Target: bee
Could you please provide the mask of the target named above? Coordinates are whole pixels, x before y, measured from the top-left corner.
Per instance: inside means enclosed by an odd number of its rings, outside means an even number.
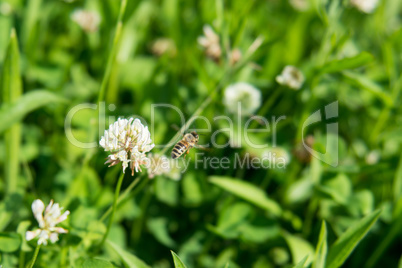
[[[178,158],[185,153],[186,156],[188,154],[190,149],[194,147],[195,147],[199,140],[199,138],[198,134],[194,131],[184,135],[182,139],[174,146],[172,151],[171,156],[174,160]]]

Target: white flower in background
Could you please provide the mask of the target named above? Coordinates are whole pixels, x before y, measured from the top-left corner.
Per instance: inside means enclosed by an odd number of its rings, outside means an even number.
[[[371,151],[366,155],[365,160],[368,165],[373,165],[378,163],[380,159],[381,155],[379,150],[375,150]]]
[[[283,70],[281,74],[276,77],[276,81],[280,84],[296,90],[300,89],[303,84],[305,79],[303,73],[297,68],[293,66],[287,65]]]
[[[168,174],[171,170],[170,163],[171,161],[164,155],[150,154],[149,157],[149,161],[146,166],[148,171],[148,176],[149,178],[153,178],[156,176],[164,174]]]
[[[32,231],[26,231],[26,240],[29,241],[37,237],[38,237],[38,245],[47,245],[49,240],[54,244],[58,239],[58,234],[69,232],[65,229],[60,227],[56,227],[56,225],[65,220],[70,213],[68,210],[61,214],[61,210],[64,209],[60,207],[58,203],[53,204],[53,200],[50,201],[49,205],[45,208],[44,204],[41,200],[37,199],[32,203],[32,210],[35,217],[39,224],[39,229]]]
[[[267,160],[274,168],[282,168],[286,166],[290,163],[290,155],[287,150],[281,147],[275,147],[268,149],[262,153],[262,156],[261,156],[263,160]]]
[[[12,11],[12,7],[8,2],[4,2],[0,4],[0,14],[4,15],[5,16],[9,15],[11,14],[13,10]]]
[[[235,48],[237,49],[233,49],[230,53],[229,57],[229,61],[231,65],[234,65],[241,60],[242,56],[242,54],[240,50],[241,49]]]
[[[97,31],[100,23],[101,22],[101,18],[98,12],[79,9],[80,10],[75,10],[71,15],[71,19],[79,25],[84,31],[89,33]]]
[[[177,52],[176,46],[173,40],[169,38],[157,38],[152,45],[151,50],[154,55],[159,56],[166,54],[170,56],[175,56]]]
[[[309,1],[310,0],[289,0],[290,5],[296,10],[300,11],[304,11],[308,10],[310,6]]]
[[[367,13],[372,13],[375,9],[377,6],[379,1],[377,0],[351,0],[351,2],[350,3],[362,12]]]
[[[148,177],[151,179],[159,175],[164,175],[174,180],[179,180],[180,178],[180,172],[177,161],[169,158],[164,155],[153,154],[149,154],[148,157],[149,157],[149,161],[146,165],[146,166],[148,173]]]
[[[219,37],[209,25],[205,25],[203,28],[204,36],[202,36],[198,37],[198,43],[205,48],[206,52],[206,55],[210,57],[216,61],[218,61],[221,56],[222,52],[220,44],[220,39]]]
[[[241,112],[239,113],[246,116],[251,115],[260,107],[261,103],[261,92],[257,88],[247,83],[241,82],[229,86],[225,89],[223,102],[227,109],[232,113],[236,113]],[[241,105],[241,111],[238,111],[239,107],[239,102]]]
[[[119,118],[116,122],[110,125],[108,130],[105,130],[105,134],[101,137],[100,144],[106,151],[112,152],[105,164],[108,163],[112,166],[122,162],[123,172],[124,173],[129,164],[132,171],[132,175],[134,175],[134,169],[136,172],[141,171],[140,165],[146,164],[149,160],[146,155],[155,145],[152,142],[148,128],[143,125],[140,120],[131,118],[128,120]]]

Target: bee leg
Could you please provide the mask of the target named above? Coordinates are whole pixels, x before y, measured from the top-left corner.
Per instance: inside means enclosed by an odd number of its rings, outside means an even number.
[[[188,153],[189,155],[189,150],[187,150],[184,155],[184,160],[186,156]]]

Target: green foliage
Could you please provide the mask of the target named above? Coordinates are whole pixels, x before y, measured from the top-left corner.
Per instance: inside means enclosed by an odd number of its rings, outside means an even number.
[[[268,198],[264,192],[264,191],[247,182],[231,178],[221,177],[214,176],[209,179],[210,182],[233,194],[250,202],[260,207],[277,216],[281,215],[281,209],[279,205],[274,201]]]
[[[328,254],[327,267],[334,268],[340,267],[360,241],[364,237],[371,227],[376,221],[380,215],[381,211],[378,210],[368,215],[348,229],[348,230],[339,237],[331,247]]]
[[[64,100],[55,94],[45,90],[34,90],[36,91],[29,92],[25,94],[11,105],[3,107],[0,111],[0,121],[1,119],[0,128],[0,133],[4,132],[14,124],[22,120],[24,116],[37,109],[43,106],[54,103],[63,102]]]
[[[313,268],[324,268],[327,255],[328,248],[327,243],[327,229],[325,221],[323,221],[321,228],[317,245],[315,255],[315,260],[313,264]]]
[[[379,1],[372,13],[364,13],[350,1],[313,0],[309,1],[180,0],[84,0],[1,0],[0,5],[0,266],[5,267],[26,267],[34,258],[37,238],[27,242],[25,233],[39,228],[31,208],[33,200],[40,198],[46,204],[53,200],[71,212],[68,219],[57,225],[69,231],[59,235],[59,241],[41,246],[34,267],[177,267],[224,268],[308,267],[317,268],[356,267],[402,267],[400,252],[402,216],[402,76],[402,32],[401,28],[402,2],[398,0]],[[132,177],[130,167],[126,171],[114,212],[112,206],[118,179],[121,174],[121,162],[111,167],[104,164],[108,155],[98,143],[106,128],[118,118],[137,117],[148,127],[155,146],[150,153],[166,155],[169,160],[172,147],[187,131],[196,130],[199,134],[199,145],[189,150],[188,156],[177,159],[178,166],[171,173],[152,176],[144,164]],[[239,82],[251,84],[261,95],[261,105],[252,114],[240,116],[231,112],[225,100],[225,88]],[[277,77],[288,64],[297,67],[305,77],[301,89],[295,90],[278,83]],[[219,38],[218,49],[208,51],[198,42],[205,25],[210,25]],[[79,24],[93,19],[76,20],[76,10],[96,11],[101,22],[92,29]],[[337,116],[325,117],[328,105],[337,102]],[[305,121],[318,110],[322,120],[309,125]],[[244,159],[257,160],[266,157],[261,166],[248,165]],[[306,143],[319,157],[313,157],[302,143]],[[328,132],[327,127],[336,123],[337,133]],[[249,101],[246,94],[239,99],[245,103]],[[157,104],[168,104],[177,108],[162,107]]]
[[[3,252],[8,252],[6,253],[17,251],[21,244],[21,237],[16,233],[0,233],[0,250]]]
[[[181,260],[177,254],[175,252],[171,251],[172,257],[173,255],[174,267],[177,268],[186,268],[186,266]]]

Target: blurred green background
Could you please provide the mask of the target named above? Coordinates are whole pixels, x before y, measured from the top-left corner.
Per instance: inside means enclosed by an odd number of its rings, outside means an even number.
[[[22,266],[32,258],[35,241],[25,242],[24,232],[37,226],[30,207],[33,200],[39,198],[47,202],[53,199],[72,212],[64,226],[70,231],[55,244],[41,248],[36,267],[147,267],[174,267],[171,250],[189,267],[292,267],[308,257],[303,267],[397,267],[401,267],[402,227],[402,121],[401,104],[402,36],[401,25],[402,3],[397,0],[380,1],[371,14],[364,13],[349,1],[211,0],[128,0],[120,29],[118,23],[120,0],[80,0],[72,1],[50,0],[0,0],[0,63],[1,69],[0,150],[0,262],[4,268]],[[123,191],[138,177],[140,181],[119,205],[107,243],[100,251],[96,249],[108,222],[101,218],[111,205],[116,182],[121,168],[117,166],[109,168],[103,164],[107,155],[99,146],[91,149],[79,148],[69,142],[65,133],[65,118],[70,110],[80,104],[106,102],[106,126],[109,116],[122,117],[139,116],[156,127],[151,134],[156,145],[168,142],[177,132],[171,125],[181,125],[177,113],[160,110],[151,119],[151,104],[165,103],[177,106],[188,119],[210,95],[212,102],[199,112],[212,122],[212,131],[223,128],[222,124],[213,121],[214,116],[228,114],[222,102],[224,87],[236,82],[247,82],[262,91],[262,108],[255,113],[265,117],[285,115],[287,119],[277,125],[277,150],[291,158],[285,169],[229,169],[195,168],[194,158],[199,149],[192,149],[190,166],[177,181],[161,175],[149,180],[145,171],[132,177],[127,171],[122,187]],[[339,101],[339,166],[333,167],[314,158],[310,160],[299,156],[302,124],[309,115],[335,101]],[[97,129],[98,109],[84,109],[73,116],[71,132],[81,142],[98,142],[103,132]],[[203,34],[203,25],[211,25],[220,38],[223,54],[218,62],[208,58],[196,39]],[[274,79],[287,64],[297,66],[306,78],[303,88],[296,91],[279,85]],[[233,158],[248,153],[259,155],[260,151],[244,146],[238,148],[216,148],[203,153],[207,156]],[[99,27],[84,29],[72,19],[79,9],[96,12],[100,20]],[[322,152],[327,138],[324,123],[310,126],[306,133],[314,137],[314,148]],[[231,66],[227,58],[231,48],[239,48],[243,56],[237,65]],[[255,133],[253,138],[271,144],[271,133]],[[263,42],[254,53],[246,53],[257,38]],[[223,133],[218,135],[219,144],[225,144],[229,138]],[[210,140],[212,132],[199,138],[203,144]],[[204,128],[203,122],[197,120],[190,128]],[[13,27],[17,38],[9,38]],[[297,3],[306,5],[299,9]]]

